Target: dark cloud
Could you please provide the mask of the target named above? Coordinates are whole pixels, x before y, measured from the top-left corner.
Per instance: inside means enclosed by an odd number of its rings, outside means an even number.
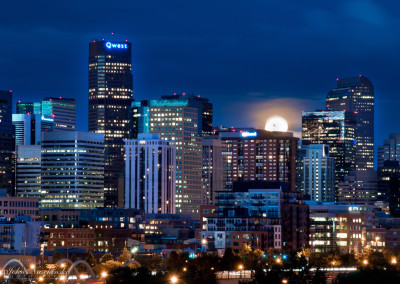
[[[335,1],[218,1],[174,1],[170,0],[148,1],[110,1],[88,0],[84,1],[4,1],[1,5],[2,16],[0,20],[0,89],[13,89],[17,99],[32,100],[47,96],[75,97],[79,102],[81,117],[79,126],[85,131],[87,123],[87,58],[89,40],[104,38],[127,39],[133,43],[134,99],[154,98],[173,92],[194,92],[211,99],[215,104],[215,124],[260,126],[264,114],[256,105],[268,109],[277,108],[276,102],[283,101],[289,106],[299,104],[306,110],[312,110],[317,106],[323,106],[325,96],[329,89],[335,87],[335,78],[363,74],[371,79],[376,88],[377,144],[381,143],[388,132],[400,131],[399,114],[393,102],[398,96],[397,78],[399,73],[400,59],[398,52],[400,46],[399,25],[400,2],[396,1],[349,0]],[[245,111],[235,112],[235,117],[230,116],[239,104]],[[297,112],[290,124],[297,131],[295,118],[301,115]],[[298,107],[289,109],[284,113],[300,111]],[[110,32],[116,32],[112,38]]]

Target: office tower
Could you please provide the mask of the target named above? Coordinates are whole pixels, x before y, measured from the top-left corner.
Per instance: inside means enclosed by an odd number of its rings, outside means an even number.
[[[33,114],[34,112],[34,104],[32,103],[23,103],[19,100],[16,104],[16,114]]]
[[[130,105],[131,107],[133,89],[131,67],[131,43],[127,42],[116,42],[94,41],[89,44],[89,131],[103,134],[105,139],[105,178],[104,182],[105,196],[105,206],[113,207],[118,205],[118,196],[123,190],[119,184],[123,184],[124,164],[124,140],[129,138]]]
[[[180,94],[173,93],[175,95],[163,96],[161,98],[167,100],[180,101],[190,106],[199,109],[198,116],[198,121],[199,127],[198,125],[199,136],[205,137],[213,134],[213,105],[209,101],[209,99],[200,97],[200,95],[188,94],[184,93]]]
[[[354,114],[351,112],[337,111],[317,111],[313,112],[302,112],[302,145],[317,144],[324,144],[329,145],[329,151],[330,157],[335,157],[335,165],[336,185],[344,179],[351,171],[355,169],[355,142],[355,125]]]
[[[293,137],[293,133],[289,132],[271,132],[263,130],[249,129],[231,129],[228,131],[221,131],[218,133],[219,137],[226,145],[226,152],[223,152],[227,162],[225,165],[225,190],[232,190],[232,182],[251,181],[272,181],[289,183],[291,191],[295,191],[296,185],[296,175],[295,171],[296,165],[296,158],[298,138]]]
[[[14,142],[14,128],[12,122],[12,91],[0,91],[0,189],[6,189],[9,194],[13,194],[14,186],[13,182],[14,180],[13,160]]]
[[[378,146],[378,154],[377,158],[378,164],[378,169],[382,167],[384,167],[384,162],[387,161],[400,161],[400,133],[391,133],[390,135],[389,133],[389,138],[384,140],[384,142],[382,146]]]
[[[125,170],[125,208],[139,209],[143,210],[147,213],[175,213],[175,198],[176,186],[175,182],[176,170],[176,143],[171,141],[161,140],[160,135],[148,133],[139,135],[137,140],[125,140],[125,153],[126,157]]]
[[[223,155],[225,148],[225,144],[217,137],[203,137],[202,140],[202,204],[215,204],[215,191],[221,191],[225,189],[224,178],[224,172],[225,158]]]
[[[41,114],[45,117],[52,117],[54,120],[54,131],[76,131],[76,103],[75,99],[58,97],[60,98],[52,97],[47,97],[42,100],[41,105]]]
[[[329,146],[322,144],[311,144],[309,145],[304,145],[299,149],[297,157],[297,173],[298,183],[297,190],[306,193],[310,200],[326,202],[335,202],[335,158],[329,156]]]
[[[376,171],[371,170],[365,171],[352,171],[345,177],[343,181],[338,183],[337,201],[341,203],[351,204],[368,205],[373,205],[377,200],[378,193],[377,191],[378,187],[378,183]]]
[[[151,100],[132,103],[133,111],[137,116],[137,121],[138,129],[145,133],[155,133],[160,134],[161,139],[177,142],[176,143],[176,213],[191,214],[194,219],[199,218],[199,209],[202,199],[202,185],[201,181],[202,173],[202,148],[198,118],[199,118],[199,108],[193,106],[189,106],[189,100],[184,100],[180,99],[174,100],[160,99],[162,100]]]
[[[42,191],[41,208],[54,208],[54,207],[66,209],[70,208],[81,209],[100,207],[104,206],[104,136],[101,134],[84,132],[68,131],[59,131],[55,132],[42,132],[42,155],[41,159],[42,165]]]
[[[47,117],[43,115],[35,114],[12,114],[12,122],[15,128],[15,145],[39,145],[41,141],[41,132],[46,131],[53,131],[54,127],[54,120],[51,116]]]
[[[394,217],[400,217],[400,161],[392,160],[387,160],[383,162],[383,165],[378,168],[378,193],[377,200],[385,202],[389,204],[389,208],[390,214]]]
[[[16,148],[16,164],[15,168],[16,174],[16,195],[22,197],[30,197],[41,198],[41,145],[17,145]]]
[[[361,75],[357,77],[345,78],[341,79],[337,79],[337,88],[333,89],[328,93],[326,101],[326,107],[335,111],[341,111],[352,112],[355,114],[356,126],[355,131],[356,151],[355,166],[355,170],[366,171],[374,168],[374,87],[369,79]]]

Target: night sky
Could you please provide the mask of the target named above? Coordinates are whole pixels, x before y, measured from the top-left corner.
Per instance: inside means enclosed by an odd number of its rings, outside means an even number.
[[[324,107],[325,96],[330,89],[336,87],[336,78],[363,75],[371,79],[375,87],[376,111],[376,144],[380,145],[389,132],[400,132],[399,90],[400,58],[400,1],[289,1],[248,0],[244,1],[151,1],[147,0],[137,1],[2,1],[0,23],[0,89],[13,90],[15,100],[34,101],[46,96],[76,97],[78,104],[78,130],[87,130],[88,87],[87,82],[88,43],[94,39],[119,40],[128,39],[132,44],[134,95],[135,100],[155,98],[176,92],[195,93],[211,99],[214,104],[214,125],[264,127],[265,121],[270,115],[281,115],[289,121],[289,129],[298,132],[301,121],[301,111]]]

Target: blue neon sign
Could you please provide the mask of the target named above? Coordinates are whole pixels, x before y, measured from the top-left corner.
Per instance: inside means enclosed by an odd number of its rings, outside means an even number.
[[[106,45],[107,48],[112,49],[116,48],[117,49],[126,49],[128,48],[128,44],[122,43],[115,43],[107,42]]]
[[[257,136],[257,132],[255,131],[251,132],[245,131],[246,132],[242,132],[241,135],[243,137],[255,137]]]

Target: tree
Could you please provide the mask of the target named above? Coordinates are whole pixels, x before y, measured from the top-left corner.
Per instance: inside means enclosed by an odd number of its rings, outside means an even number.
[[[223,257],[221,258],[220,265],[220,270],[226,270],[230,271],[236,269],[238,265],[240,262],[240,257],[234,254],[232,248],[228,247],[227,249],[226,247]]]
[[[93,268],[96,264],[96,260],[93,254],[92,253],[91,251],[86,258],[85,261]]]
[[[180,272],[183,266],[183,259],[174,251],[172,251],[168,256],[165,262],[165,266],[167,271],[172,272]]]
[[[121,254],[118,258],[118,261],[126,263],[127,262],[131,260],[131,252],[125,248],[124,248],[123,252]]]
[[[114,260],[113,255],[111,253],[107,253],[103,255],[100,259],[100,263],[105,263],[110,260]]]
[[[122,266],[121,262],[112,260],[109,260],[103,264],[104,267],[106,271],[111,271],[116,269],[120,267],[122,267]]]
[[[160,271],[163,263],[163,257],[159,254],[153,254],[150,260],[147,262],[146,267],[151,270],[153,270]]]
[[[252,270],[252,271],[257,269],[260,265],[264,252],[259,249],[257,249],[253,250],[249,245],[245,244],[244,243],[240,249],[239,255],[244,263],[245,268]]]

